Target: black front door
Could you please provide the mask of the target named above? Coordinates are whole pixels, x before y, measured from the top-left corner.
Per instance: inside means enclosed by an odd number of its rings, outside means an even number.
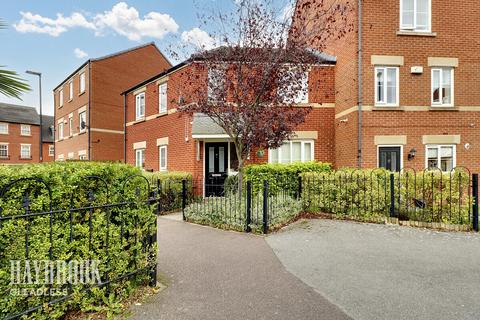
[[[401,168],[401,147],[379,147],[379,166],[380,168],[384,168],[390,171],[395,172],[400,172]]]
[[[222,196],[224,192],[224,184],[226,179],[228,175],[228,143],[205,143],[205,196]]]

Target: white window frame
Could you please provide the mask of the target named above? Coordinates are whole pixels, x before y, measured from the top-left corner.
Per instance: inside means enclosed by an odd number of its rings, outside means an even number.
[[[2,127],[6,129],[4,131],[0,130],[0,134],[3,134],[8,135],[9,131],[9,124],[4,122],[0,122],[0,128],[2,128]]]
[[[135,104],[136,116],[136,120],[143,120],[145,117],[145,104],[146,106],[145,99],[145,92],[144,92],[137,94],[135,97]],[[141,103],[142,99],[141,99],[143,96],[143,109]]]
[[[20,158],[23,159],[27,159],[27,160],[32,158],[31,151],[31,144],[21,144],[20,147]],[[28,147],[28,156],[24,156],[23,151],[24,151],[23,149],[24,147]]]
[[[284,95],[282,91],[288,89],[288,83],[285,87],[285,78],[288,76],[284,76],[280,81],[280,86],[277,90],[277,94],[280,96],[280,100],[287,104],[290,103],[295,105],[304,104],[309,104],[309,76],[310,72],[306,69],[302,74],[302,78],[301,80],[302,86],[306,86],[306,88],[304,87],[295,94],[290,97],[293,99],[288,99]],[[296,72],[291,69],[285,69],[285,72]],[[279,76],[282,77],[282,75]]]
[[[431,105],[435,107],[453,107],[454,105],[455,82],[454,69],[453,67],[435,67],[431,69]],[[440,95],[443,91],[443,81],[444,71],[445,71],[447,70],[451,71],[451,103],[445,104],[441,101],[442,102],[434,102],[434,75],[435,71],[439,71],[440,73],[440,77],[439,81],[440,87]],[[441,96],[439,100],[442,100]]]
[[[64,124],[65,123],[61,122],[59,123],[58,124],[58,140],[63,140],[64,138]]]
[[[83,154],[79,155],[79,160],[84,161],[88,160],[87,159],[87,158],[86,154]]]
[[[285,141],[284,144],[289,142],[290,146],[290,162],[287,163],[292,163],[295,161],[292,161],[293,157],[292,150],[293,150],[292,145],[292,143],[296,143],[300,142],[301,144],[301,158],[300,162],[302,163],[315,160],[315,144],[314,140],[288,140],[290,141]],[[306,161],[305,156],[305,144],[311,144],[311,151],[312,159]],[[273,161],[271,157],[272,152],[270,152],[274,149],[269,149],[268,158],[268,162],[271,163],[277,163],[282,164],[283,162],[282,161],[281,152],[278,152],[278,157],[277,162],[271,162]],[[280,149],[279,147],[277,150]]]
[[[159,146],[159,171],[164,172],[168,171],[168,154],[167,145],[161,145],[163,146]],[[165,164],[163,167],[162,164],[161,157],[162,151],[163,150],[165,150]]]
[[[49,145],[49,149],[48,152],[49,156],[54,156],[55,154],[55,150],[54,145]]]
[[[432,4],[431,0],[428,0],[428,6],[429,12],[427,29],[426,30],[418,29],[417,26],[417,1],[419,0],[414,0],[414,22],[413,26],[410,26],[404,25],[403,18],[403,8],[404,4],[403,4],[405,0],[400,0],[400,30],[405,31],[420,32],[427,33],[431,33],[432,19]]]
[[[80,73],[79,78],[79,92],[80,94],[84,92],[85,92],[86,87],[85,82],[85,72],[81,72],[83,73]]]
[[[63,102],[64,98],[63,93],[63,89],[64,88],[60,89],[59,94],[59,108],[63,107]]]
[[[374,86],[375,96],[374,98],[375,102],[375,106],[382,107],[399,107],[400,89],[400,85],[399,66],[376,66],[374,69]],[[388,69],[392,69],[396,71],[396,92],[395,99],[396,99],[395,103],[387,103],[388,97],[387,98],[388,93],[388,89],[387,85],[388,81]],[[384,101],[378,101],[378,79],[377,75],[379,69],[383,69],[384,75]]]
[[[73,100],[73,81],[70,81],[69,84],[69,101]]]
[[[400,170],[404,169],[404,146],[402,145],[377,145],[377,168],[380,168],[380,157],[379,159],[380,152],[380,148],[385,148],[400,147]]]
[[[5,146],[6,155],[2,156],[3,155],[0,155],[0,159],[8,159],[9,155],[9,144],[7,143],[0,143],[0,146]]]
[[[73,117],[69,117],[69,137],[72,137],[73,135]]]
[[[445,147],[446,148],[453,148],[453,158],[452,169],[456,169],[457,157],[457,149],[455,144],[428,144],[430,145],[425,145],[425,168],[428,169],[428,149],[431,148],[437,148],[437,159],[439,166],[438,168],[441,170],[441,148]],[[450,171],[446,171],[447,173]]]
[[[86,120],[87,122],[86,115],[86,111],[83,111],[79,113],[79,130],[80,128],[79,132],[82,133],[84,133],[86,130],[87,125]],[[85,126],[86,127],[82,128],[82,118],[84,118]]]
[[[219,97],[214,96],[214,93],[211,86],[210,85],[212,84],[216,86],[221,86],[223,83],[223,87],[225,87],[226,83],[226,70],[224,67],[220,66],[216,67],[212,66],[208,71],[207,86],[207,97],[209,102],[217,102],[219,101]],[[215,81],[217,81],[220,83],[215,83]],[[216,73],[216,75],[213,74]]]
[[[31,136],[31,126],[26,124],[21,124],[21,127],[20,125],[21,133],[20,131],[21,136]]]
[[[135,149],[135,163],[136,167],[143,169],[144,169],[145,165],[145,149],[143,148],[139,148],[141,149]],[[139,164],[139,154],[143,155],[142,156],[143,164],[142,166],[140,162]]]
[[[159,113],[166,113],[168,108],[168,103],[167,99],[168,95],[168,86],[166,81],[165,83],[163,83],[158,86],[159,100]],[[162,104],[162,100],[163,102],[162,96],[164,96],[164,100],[165,104],[163,106]]]

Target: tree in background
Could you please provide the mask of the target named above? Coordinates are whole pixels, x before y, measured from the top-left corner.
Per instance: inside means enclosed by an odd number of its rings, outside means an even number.
[[[245,163],[251,151],[280,147],[284,141],[292,138],[295,128],[304,121],[310,110],[309,104],[303,104],[299,108],[299,102],[320,84],[309,83],[308,72],[313,66],[323,61],[324,54],[309,49],[313,43],[319,48],[318,43],[343,36],[350,27],[347,17],[351,9],[349,4],[326,6],[323,0],[314,0],[308,1],[309,14],[295,14],[295,25],[293,29],[291,19],[293,10],[302,10],[307,7],[298,8],[295,0],[285,8],[276,8],[272,0],[233,0],[229,10],[216,7],[199,17],[209,29],[208,41],[198,45],[190,60],[198,67],[198,72],[185,71],[182,75],[186,86],[193,88],[190,93],[183,94],[185,104],[179,109],[187,114],[203,113],[224,130],[234,144],[238,160],[238,182],[241,191]],[[310,14],[312,9],[319,10],[314,14]],[[306,28],[315,32],[305,32]]]
[[[0,66],[0,93],[8,97],[13,97],[19,99],[23,93],[29,91],[30,87],[26,81],[19,77],[17,73],[14,71],[4,69],[5,66]],[[0,29],[6,28],[6,24],[0,19]]]

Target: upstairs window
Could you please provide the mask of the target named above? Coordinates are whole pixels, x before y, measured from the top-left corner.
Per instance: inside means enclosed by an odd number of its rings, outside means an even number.
[[[69,135],[70,137],[73,136],[73,117],[70,117],[69,120]]]
[[[159,90],[159,113],[163,113],[167,112],[167,83],[162,83],[164,84],[159,85],[158,92]]]
[[[453,68],[433,68],[432,71],[432,106],[453,106],[453,97],[454,83]]]
[[[72,100],[73,100],[73,83],[71,80],[69,83],[69,101]]]
[[[136,120],[139,120],[144,118],[145,116],[145,93],[141,93],[135,96],[136,103]]]
[[[8,123],[0,123],[0,134],[8,134]]]
[[[30,136],[31,134],[31,126],[29,125],[22,124],[21,127],[21,135],[24,136]]]
[[[225,96],[225,79],[226,73],[225,69],[219,68],[210,68],[208,71],[208,100],[211,102],[215,102],[223,100]]]
[[[79,82],[79,89],[80,93],[86,92],[85,91],[85,73],[81,73],[80,75]]]
[[[84,111],[79,114],[79,124],[80,132],[82,133],[86,131],[86,111]]]
[[[296,70],[293,68],[285,70],[284,76],[280,78],[279,83],[278,95],[283,102],[289,104],[305,104],[309,102],[308,95],[309,85],[308,83],[309,73],[307,72]],[[296,85],[291,85],[292,80]]]
[[[58,125],[58,140],[63,140],[64,138],[64,123],[62,122],[61,121]]]
[[[399,102],[399,67],[375,67],[375,106],[398,106]]]
[[[431,0],[400,0],[401,18],[400,29],[402,30],[422,32],[431,32]]]
[[[63,105],[63,90],[62,88],[59,92],[59,107],[62,107]]]

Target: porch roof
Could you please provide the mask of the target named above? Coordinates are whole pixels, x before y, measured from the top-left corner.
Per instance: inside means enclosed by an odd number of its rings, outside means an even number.
[[[229,137],[224,130],[209,117],[204,114],[200,113],[196,113],[193,117],[192,130],[192,138],[227,138]]]

